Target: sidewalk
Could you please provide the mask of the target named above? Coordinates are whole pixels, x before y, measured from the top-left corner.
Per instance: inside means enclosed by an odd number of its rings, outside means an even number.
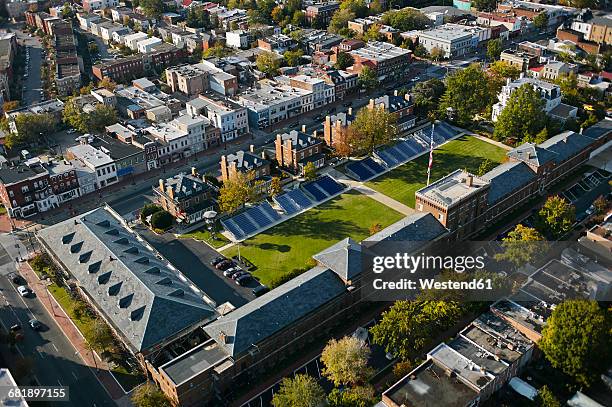
[[[72,345],[85,365],[89,367],[93,374],[104,388],[112,399],[116,401],[124,397],[125,393],[109,371],[109,365],[98,357],[97,353],[95,361],[92,352],[87,347],[83,336],[68,316],[47,289],[47,283],[39,279],[26,261],[19,265],[19,272],[25,279],[28,285],[40,300],[49,315],[53,318]]]

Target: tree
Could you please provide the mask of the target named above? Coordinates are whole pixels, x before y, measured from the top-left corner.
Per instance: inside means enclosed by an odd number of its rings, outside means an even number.
[[[506,105],[496,120],[493,136],[495,140],[504,141],[518,137],[533,137],[537,134],[544,128],[546,121],[546,115],[544,111],[544,102],[538,93],[531,84],[524,84],[512,93]]]
[[[116,89],[117,85],[110,77],[104,77],[98,84],[99,87],[102,87],[112,92]]]
[[[364,153],[372,153],[375,147],[389,142],[397,137],[398,131],[396,124],[397,119],[395,115],[387,111],[382,107],[373,106],[368,108],[360,109],[351,125],[349,126],[353,135],[352,146],[355,152]]]
[[[444,116],[447,114],[447,109],[451,108],[455,115],[455,119],[458,123],[466,125],[470,123],[476,114],[482,113],[487,109],[491,107],[497,98],[497,94],[492,92],[490,85],[488,76],[483,72],[482,67],[478,64],[473,64],[465,69],[457,71],[446,78],[446,89],[440,100],[439,109],[439,113]]]
[[[533,21],[534,26],[539,30],[546,30],[548,27],[549,19],[548,15],[546,11],[543,11],[534,18]]]
[[[151,382],[147,382],[134,390],[131,399],[132,403],[137,407],[171,407],[172,405],[170,401],[160,389]]]
[[[497,39],[490,39],[487,45],[487,56],[491,61],[499,59],[502,51],[502,43],[501,39],[497,38]]]
[[[333,66],[337,69],[344,70],[354,64],[354,59],[350,53],[344,52],[339,52],[337,56],[336,64]]]
[[[145,220],[151,215],[157,212],[162,210],[162,208],[161,207],[154,204],[147,204],[145,205],[144,205],[140,212],[140,220],[144,223],[148,222]]]
[[[279,177],[272,177],[270,184],[269,191],[269,192],[271,196],[275,196],[281,194],[283,191],[281,181]]]
[[[373,386],[356,386],[356,387],[345,389],[334,388],[328,397],[328,407],[372,407],[376,402],[375,392]]]
[[[279,389],[274,395],[272,402],[273,407],[318,407],[322,405],[325,399],[325,393],[321,387],[313,377],[305,374],[299,374],[292,378],[287,377],[283,379]]]
[[[579,384],[588,387],[595,381],[599,374],[607,368],[611,362],[612,338],[610,334],[612,327],[611,309],[602,309],[595,301],[583,300],[567,300],[558,304],[547,321],[538,345],[552,365],[571,377]]]
[[[562,407],[561,402],[557,399],[552,391],[548,388],[549,387],[545,385],[539,389],[538,394],[535,401],[536,405],[540,407]]]
[[[339,34],[342,30],[347,29],[349,21],[356,19],[355,13],[354,13],[347,9],[338,9],[333,15],[330,21],[328,29],[331,33]]]
[[[348,336],[339,340],[331,339],[325,347],[321,355],[321,360],[324,366],[322,370],[322,374],[337,386],[348,385],[353,386],[364,382],[373,371],[368,365],[368,359],[371,352],[367,344],[357,338]]]
[[[203,58],[209,58],[213,57],[220,58],[224,57],[230,54],[231,50],[227,48],[220,44],[215,44],[214,46],[209,48],[205,51],[203,53]]]
[[[255,174],[252,172],[247,173],[237,172],[234,176],[229,179],[224,181],[223,185],[219,191],[219,206],[221,211],[228,213],[232,213],[241,207],[253,197],[254,191],[254,180]]]
[[[550,196],[538,213],[536,224],[537,229],[544,235],[550,236],[555,239],[558,239],[570,230],[575,220],[575,207],[568,203],[565,199],[558,196]]]
[[[490,11],[494,10],[497,6],[497,1],[495,0],[473,0],[471,4],[475,8],[480,11]]]
[[[379,24],[372,24],[362,36],[362,40],[366,42],[373,41],[380,41],[384,39],[384,37],[381,33],[380,31],[381,27]]]
[[[383,229],[382,225],[379,223],[374,223],[370,226],[369,230],[369,234],[370,236],[375,234],[379,232]]]
[[[161,15],[164,10],[164,4],[163,0],[140,0],[139,5],[142,9],[144,13],[147,17],[153,18],[157,18]]]
[[[42,142],[41,137],[42,135],[51,134],[55,131],[57,125],[57,121],[54,115],[48,113],[38,114],[33,114],[28,113],[17,115],[14,120],[17,133],[9,133],[5,139],[5,145],[10,148],[23,144],[35,144]]]
[[[3,103],[3,111],[6,112],[17,109],[19,107],[20,103],[18,100],[14,100],[12,101],[7,101]]]
[[[61,11],[62,18],[67,19],[69,19],[73,17],[74,15],[72,8],[70,4],[70,3],[67,2],[63,4]]]
[[[313,162],[308,162],[305,166],[303,170],[303,173],[304,177],[307,181],[311,181],[317,178],[317,170]]]
[[[519,223],[502,241],[503,252],[495,255],[495,260],[505,260],[514,264],[515,266],[520,267],[534,260],[538,254],[545,252],[546,248],[546,244],[543,237],[536,229],[525,226]]]
[[[334,154],[339,157],[348,157],[353,156],[355,152],[354,148],[358,135],[354,128],[350,126],[343,126],[336,130],[332,140],[332,147],[334,150]]]
[[[419,11],[412,8],[405,8],[398,10],[392,10],[383,14],[382,19],[383,24],[388,25],[396,29],[403,31],[421,30],[427,27],[430,23],[429,18]]]
[[[359,74],[358,79],[358,83],[364,88],[368,90],[372,90],[378,86],[379,82],[376,72],[369,67],[368,66],[364,66]]]
[[[266,51],[262,53],[257,57],[256,61],[256,65],[257,69],[265,74],[269,77],[272,77],[277,75],[280,64],[278,60],[274,54]]]
[[[168,211],[162,210],[156,212],[151,216],[151,220],[150,224],[153,229],[162,230],[166,230],[171,227],[174,221],[174,218]]]
[[[435,47],[431,49],[430,54],[429,54],[431,59],[435,61],[439,61],[440,59],[444,58],[445,54],[444,50],[440,49],[442,48]]]
[[[299,66],[301,63],[302,58],[304,54],[302,50],[298,49],[294,51],[286,51],[283,55],[286,61],[288,66],[293,66],[291,67]]]
[[[340,5],[340,10],[348,10],[354,14],[358,18],[362,18],[366,17],[369,13],[368,5],[367,5],[365,0],[343,0]]]
[[[408,360],[415,351],[421,349],[433,335],[449,327],[455,323],[460,314],[460,309],[458,303],[451,301],[396,301],[390,309],[382,314],[382,319],[375,326],[370,329],[374,343],[384,347],[386,351],[404,360]]]
[[[97,349],[101,351],[111,348],[114,343],[114,338],[112,332],[109,327],[103,320],[97,319],[94,323],[89,333],[87,340],[90,343]]]
[[[499,60],[501,61],[496,61],[492,62],[489,66],[489,71],[502,80],[502,85],[506,83],[506,78],[517,79],[521,73],[519,69],[509,64],[508,62]]]
[[[98,105],[91,112],[86,114],[86,124],[88,132],[93,133],[105,131],[105,127],[113,124],[117,122],[117,112],[113,106],[103,105]]]
[[[593,203],[594,213],[597,215],[604,215],[606,212],[608,208],[609,204],[607,199],[602,195],[599,196],[599,197],[595,199]]]
[[[424,82],[418,82],[414,87],[412,91],[412,95],[415,107],[415,112],[421,116],[427,116],[428,113],[436,110],[440,98],[445,90],[444,82],[435,78]]]

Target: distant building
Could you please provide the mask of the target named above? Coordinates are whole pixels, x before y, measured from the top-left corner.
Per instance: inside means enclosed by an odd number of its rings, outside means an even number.
[[[319,168],[323,167],[325,160],[325,156],[322,151],[323,143],[320,139],[292,129],[289,133],[277,134],[275,142],[276,159],[279,166],[287,169],[295,173],[302,174],[305,166],[310,162],[314,163],[315,168]]]
[[[82,143],[67,149],[66,156],[70,159],[79,161],[93,172],[95,176],[95,188],[100,189],[118,182],[117,169],[115,162],[110,155],[101,149],[99,149],[88,143],[89,140],[85,139]]]
[[[500,60],[506,62],[512,66],[518,69],[523,72],[528,71],[532,67],[536,66],[539,62],[539,56],[527,52],[516,50],[511,49],[507,49],[502,52],[500,56]]]
[[[119,4],[118,0],[83,0],[82,5],[83,9],[88,12],[92,12],[96,10],[101,10],[109,8],[117,7]]]
[[[398,95],[397,90],[395,90],[393,95],[385,95],[369,101],[368,108],[372,109],[376,107],[382,108],[386,111],[396,116],[396,125],[399,132],[405,131],[414,126],[416,122],[416,117],[414,114],[414,104],[409,93],[406,93],[403,97]]]
[[[334,1],[330,1],[321,3],[309,5],[306,7],[305,12],[306,19],[311,25],[316,22],[317,23],[324,27],[328,25],[333,15],[339,8],[339,3]]]
[[[221,97],[212,92],[209,92],[187,102],[186,108],[188,113],[193,115],[200,114],[208,118],[213,126],[220,130],[220,142],[226,142],[249,133],[248,113],[246,108],[238,104],[230,99]]]
[[[193,224],[204,220],[203,214],[207,211],[213,210],[215,206],[215,202],[216,190],[203,179],[193,167],[190,175],[182,173],[170,178],[159,180],[159,185],[153,190],[156,196],[156,200],[162,208],[171,213],[179,223],[187,224]]]
[[[261,156],[256,154],[253,145],[251,145],[249,151],[239,151],[233,154],[226,155],[222,155],[220,163],[222,181],[226,181],[234,178],[237,173],[253,173],[255,180],[262,180],[268,183],[270,180],[270,162],[265,156],[265,152],[262,152]]]
[[[230,96],[236,94],[238,87],[237,78],[209,63],[198,63],[200,64],[178,66],[167,69],[166,73],[167,83],[173,91],[179,91],[190,96],[197,95],[202,93],[210,89],[221,94]]]
[[[354,121],[355,117],[352,111],[352,107],[349,107],[347,112],[340,112],[336,114],[331,116],[327,115],[325,118],[324,125],[323,134],[326,145],[333,148],[335,139],[337,134],[341,131],[345,129]]]
[[[479,43],[473,40],[474,36],[466,27],[452,24],[447,24],[420,32],[418,36],[419,40],[419,45],[421,45],[430,53],[435,49],[440,50],[445,58],[455,58],[466,54],[472,51]]]
[[[367,66],[375,72],[379,80],[387,80],[393,78],[401,78],[408,72],[412,58],[412,52],[390,44],[381,42],[370,42],[364,47],[349,52],[354,58],[354,65],[349,69],[353,72],[358,73],[362,71],[363,67]]]
[[[585,40],[594,42],[598,44],[607,45],[612,45],[612,19],[609,14],[607,14],[600,12],[594,12],[588,9],[583,9],[580,14],[574,18],[569,27],[573,30],[583,34]]]

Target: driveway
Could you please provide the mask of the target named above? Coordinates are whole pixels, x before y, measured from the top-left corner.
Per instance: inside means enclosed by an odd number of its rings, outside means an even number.
[[[136,228],[138,232],[168,260],[172,263],[200,289],[206,293],[218,306],[229,301],[233,306],[238,307],[243,305],[255,298],[251,291],[257,284],[253,281],[253,287],[242,287],[235,284],[234,280],[224,277],[221,273],[210,266],[210,261],[219,256],[218,252],[206,244],[190,239],[177,239],[170,233],[160,236],[155,234],[148,229],[141,226]]]

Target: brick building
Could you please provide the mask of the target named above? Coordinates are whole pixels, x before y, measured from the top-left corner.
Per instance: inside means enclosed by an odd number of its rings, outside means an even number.
[[[308,162],[312,162],[316,168],[321,168],[324,164],[324,155],[322,151],[323,142],[314,135],[310,136],[300,131],[293,130],[288,133],[281,134],[277,134],[275,144],[276,158],[279,166],[289,170],[295,173],[302,173],[304,168]]]
[[[403,77],[408,71],[412,58],[412,52],[387,43],[373,41],[368,43],[365,47],[350,51],[355,63],[349,70],[358,74],[366,66],[373,70],[380,80]]]
[[[261,155],[256,155],[254,145],[250,145],[249,151],[237,151],[236,153],[227,155],[222,155],[220,160],[221,174],[222,181],[226,181],[233,178],[238,173],[253,173],[256,180],[264,180],[270,177],[270,161],[266,158],[265,153],[262,151]]]
[[[352,108],[350,106],[347,112],[341,112],[331,116],[329,114],[325,117],[323,133],[324,131],[324,139],[327,146],[333,147],[335,137],[338,132],[346,128],[354,121],[355,117],[352,112]]]
[[[316,4],[313,4],[306,7],[305,14],[306,19],[310,24],[317,23],[324,27],[328,25],[333,15],[339,8],[339,3],[334,1],[333,1]]]

